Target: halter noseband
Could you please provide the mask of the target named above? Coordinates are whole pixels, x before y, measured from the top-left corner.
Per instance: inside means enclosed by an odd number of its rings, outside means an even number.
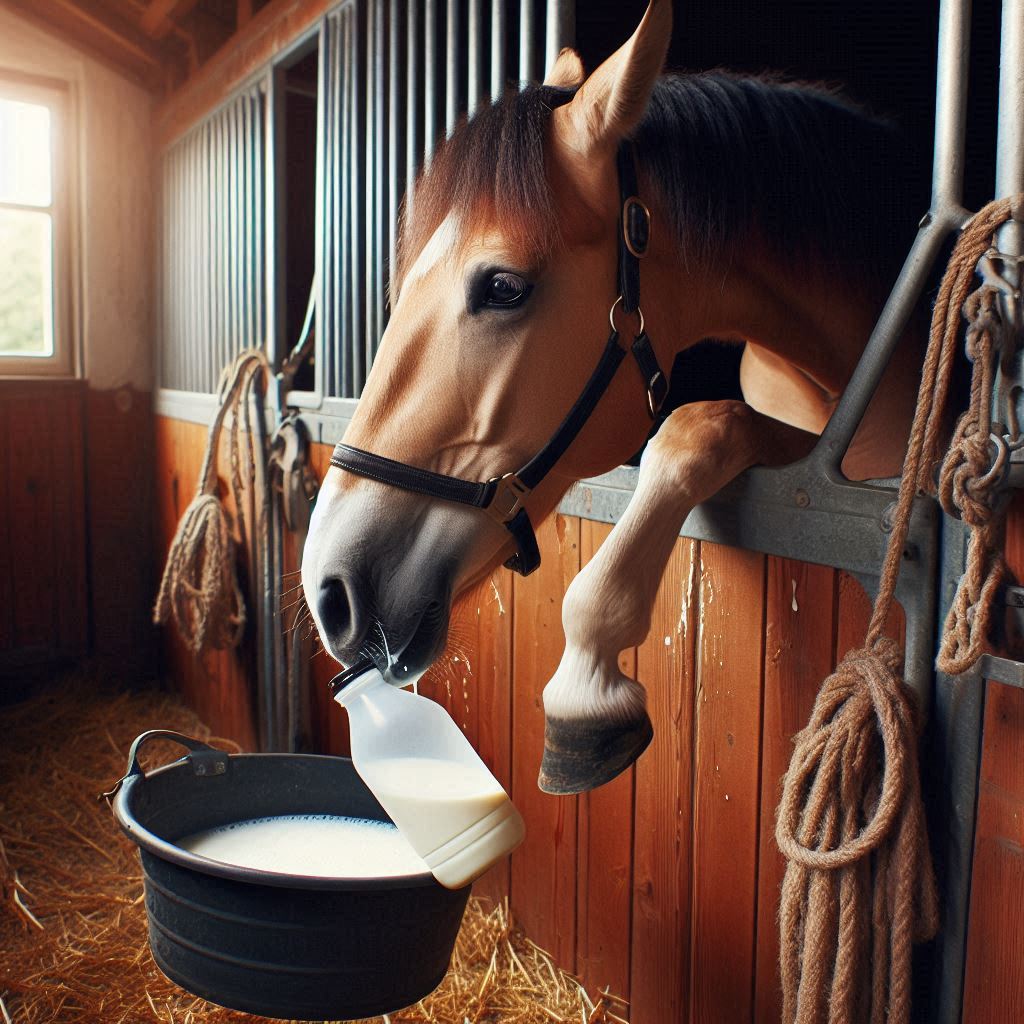
[[[540,565],[540,556],[534,531],[524,502],[568,448],[595,409],[627,352],[620,344],[614,318],[616,307],[639,316],[639,330],[629,348],[643,377],[648,412],[653,420],[666,398],[668,385],[647,335],[639,305],[640,294],[639,261],[648,251],[651,214],[637,195],[637,179],[631,145],[625,142],[618,150],[617,159],[620,200],[618,251],[618,295],[609,312],[611,331],[605,350],[579,397],[547,443],[521,469],[479,483],[415,467],[342,443],[337,444],[330,460],[333,466],[401,489],[481,509],[505,527],[514,538],[517,552],[504,564],[525,577]]]

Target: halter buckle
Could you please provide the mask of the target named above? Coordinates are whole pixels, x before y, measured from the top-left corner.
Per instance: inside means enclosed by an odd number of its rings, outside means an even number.
[[[509,523],[523,507],[525,500],[531,492],[529,487],[524,484],[515,473],[508,473],[499,478],[492,478],[495,488],[492,498],[485,508],[484,511],[503,524]]]

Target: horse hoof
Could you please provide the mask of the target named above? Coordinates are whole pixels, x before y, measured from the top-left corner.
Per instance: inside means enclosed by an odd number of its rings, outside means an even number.
[[[538,783],[540,789],[548,794],[567,795],[589,791],[609,782],[637,760],[653,738],[653,726],[646,711],[641,718],[628,723],[611,723],[599,720],[578,720],[547,717],[545,724],[545,743]]]

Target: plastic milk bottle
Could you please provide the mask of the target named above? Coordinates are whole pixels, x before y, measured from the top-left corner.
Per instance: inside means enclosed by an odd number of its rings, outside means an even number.
[[[427,698],[393,685],[374,667],[342,687],[335,699],[349,712],[352,762],[364,782],[441,884],[452,889],[464,886],[520,844],[525,834],[525,824],[506,793],[443,707]]]

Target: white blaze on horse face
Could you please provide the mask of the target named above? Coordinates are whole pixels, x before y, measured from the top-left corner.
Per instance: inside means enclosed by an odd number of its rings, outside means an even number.
[[[460,230],[459,220],[454,213],[449,213],[435,231],[405,276],[402,288],[403,293],[408,290],[408,286],[428,274],[435,266],[454,253],[459,240]]]

